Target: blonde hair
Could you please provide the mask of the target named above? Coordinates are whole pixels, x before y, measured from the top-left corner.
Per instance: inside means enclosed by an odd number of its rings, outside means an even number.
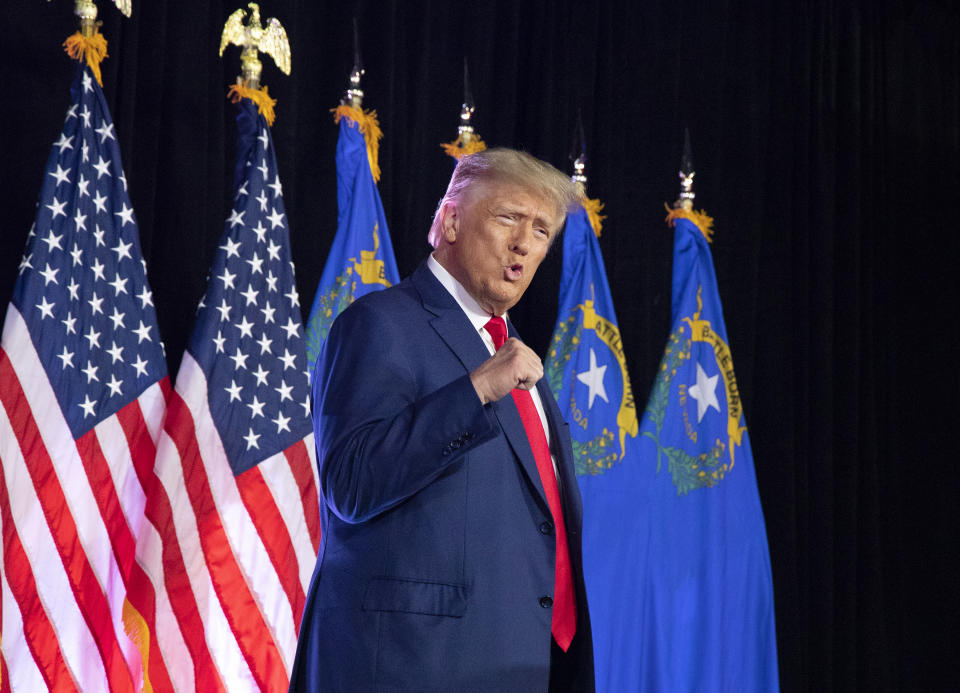
[[[454,170],[444,197],[440,200],[428,234],[428,241],[432,247],[437,248],[442,237],[441,210],[447,202],[460,200],[469,188],[479,182],[489,182],[513,184],[554,203],[559,216],[563,216],[585,200],[582,188],[550,164],[540,160],[525,152],[504,148],[493,148],[462,157]]]

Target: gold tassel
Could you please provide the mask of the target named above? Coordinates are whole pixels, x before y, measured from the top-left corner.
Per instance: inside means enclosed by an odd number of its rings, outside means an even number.
[[[365,110],[342,104],[330,111],[334,113],[334,123],[339,124],[341,118],[345,117],[357,124],[359,130],[365,137],[368,159],[372,175],[375,182],[379,182],[381,174],[378,162],[379,150],[379,142],[383,135],[378,122],[376,110]]]
[[[263,86],[258,89],[252,89],[238,82],[230,86],[228,93],[228,97],[232,103],[238,103],[241,99],[246,98],[252,101],[258,108],[259,113],[264,117],[268,125],[272,127],[275,120],[275,113],[274,108],[278,102],[269,96],[267,86]]]
[[[487,149],[486,145],[478,134],[474,133],[468,141],[464,142],[462,132],[454,141],[449,143],[443,143],[440,145],[444,150],[446,154],[458,160],[464,156],[476,153]]]
[[[707,215],[705,210],[695,211],[688,211],[681,208],[671,208],[665,203],[664,207],[669,211],[665,220],[672,228],[676,219],[681,218],[689,219],[701,232],[709,243],[712,243],[713,227],[713,218]]]
[[[74,60],[85,58],[98,83],[102,88],[102,79],[100,67],[100,63],[107,55],[107,41],[95,28],[95,33],[91,36],[85,36],[79,31],[66,39],[63,45],[67,54]]]
[[[605,205],[598,199],[585,198],[583,204],[588,216],[589,221],[594,232],[598,239],[601,235],[602,225],[602,220],[606,218],[606,215],[601,215],[600,212]]]

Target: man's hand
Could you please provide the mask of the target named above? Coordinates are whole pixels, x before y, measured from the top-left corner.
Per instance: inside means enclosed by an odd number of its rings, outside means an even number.
[[[536,353],[516,338],[509,338],[496,353],[470,374],[471,381],[483,404],[496,401],[507,395],[511,390],[517,388],[527,390],[532,389],[543,375],[542,363]]]

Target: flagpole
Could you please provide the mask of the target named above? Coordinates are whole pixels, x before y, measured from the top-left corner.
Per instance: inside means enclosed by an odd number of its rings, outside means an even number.
[[[361,88],[361,79],[365,71],[362,65],[359,44],[359,37],[357,21],[356,17],[353,17],[354,55],[354,65],[349,77],[349,86],[345,95],[345,99],[340,102],[356,109],[362,109],[362,102],[364,94]]]
[[[688,219],[699,229],[709,243],[711,243],[713,234],[713,219],[702,209],[698,211],[694,210],[693,204],[696,196],[693,187],[695,173],[690,142],[689,130],[684,128],[684,142],[680,168],[678,173],[680,181],[680,191],[678,199],[673,203],[672,207],[664,203],[667,213],[665,220],[670,227],[674,226],[677,219]]]
[[[571,180],[579,185],[584,194],[582,204],[587,214],[591,227],[598,238],[602,235],[602,223],[606,216],[601,214],[604,205],[600,200],[587,197],[586,192],[586,187],[588,180],[586,173],[587,156],[586,149],[586,142],[582,120],[582,114],[578,108],[577,123],[569,157],[572,161],[573,171]]]
[[[693,202],[696,196],[693,189],[693,182],[695,174],[692,158],[689,130],[684,127],[684,140],[683,151],[679,173],[679,177],[681,182],[681,188],[678,200],[674,204],[674,208],[683,209],[688,212],[693,212]]]

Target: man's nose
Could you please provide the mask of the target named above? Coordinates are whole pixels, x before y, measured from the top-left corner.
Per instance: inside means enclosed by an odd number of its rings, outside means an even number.
[[[525,255],[528,253],[533,231],[532,224],[526,223],[522,223],[517,225],[512,241],[511,249],[518,254]]]

